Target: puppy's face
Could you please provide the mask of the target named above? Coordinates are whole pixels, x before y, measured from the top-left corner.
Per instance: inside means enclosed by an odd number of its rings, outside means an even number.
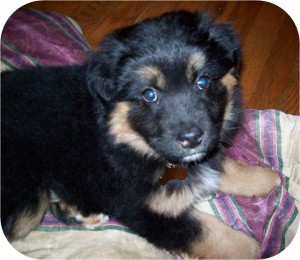
[[[213,24],[207,17],[200,13],[182,13],[168,14],[156,19],[148,20],[141,24],[118,31],[107,38],[103,43],[96,63],[92,66],[93,74],[88,81],[92,84],[98,83],[96,90],[99,97],[106,102],[114,104],[108,118],[109,132],[116,143],[127,144],[138,152],[146,155],[159,157],[171,162],[188,162],[200,160],[231,138],[230,133],[237,126],[240,112],[239,103],[238,81],[236,77],[240,54],[238,42],[234,33],[231,28],[223,24]]]

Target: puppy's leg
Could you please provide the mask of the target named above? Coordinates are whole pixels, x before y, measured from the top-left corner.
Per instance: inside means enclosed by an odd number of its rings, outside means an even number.
[[[193,208],[190,208],[180,215],[176,217],[165,216],[143,209],[141,211],[135,212],[133,216],[128,216],[121,221],[128,226],[135,232],[160,248],[171,250],[180,250],[189,254],[190,256],[200,258],[212,258],[219,259],[226,258],[241,259],[239,258],[250,259],[257,258],[260,252],[260,248],[257,242],[243,233],[232,229],[224,224],[213,216],[201,212]]]
[[[201,238],[193,242],[190,247],[190,252],[189,252],[192,257],[198,257],[206,259],[257,259],[260,251],[260,247],[257,241],[241,232],[235,230],[227,226],[215,217],[211,215],[194,210],[192,214],[201,224],[203,232]]]
[[[78,210],[76,206],[71,205],[67,203],[61,199],[52,191],[51,192],[51,200],[49,205],[49,209],[53,216],[55,217],[67,225],[77,224],[81,224],[85,226],[85,227],[89,229],[93,229],[101,225],[109,220],[109,216],[102,214],[91,214],[87,216],[82,215],[80,211]]]
[[[259,167],[255,166],[251,166],[226,158],[223,166],[224,168],[224,172],[222,176],[220,185],[219,190],[223,192],[228,193],[249,196],[259,196],[268,194],[271,190],[280,184],[280,178],[278,174],[268,168]]]
[[[26,194],[28,195],[32,195],[32,197],[27,196],[28,204],[24,204],[23,205],[24,201],[20,201],[19,205],[14,209],[8,210],[6,201],[4,207],[5,212],[3,213],[3,217],[2,222],[3,230],[8,240],[11,241],[23,238],[28,235],[28,234],[33,228],[39,224],[48,205],[49,199],[47,191],[41,191],[34,194]],[[7,212],[12,211],[11,214]]]

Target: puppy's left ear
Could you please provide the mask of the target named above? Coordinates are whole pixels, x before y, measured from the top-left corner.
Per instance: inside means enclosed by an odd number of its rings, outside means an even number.
[[[87,76],[87,82],[90,92],[92,96],[98,99],[106,101],[110,101],[115,95],[118,92],[114,89],[113,85],[114,86],[111,73],[106,62],[101,59],[105,58],[99,53],[94,55],[94,56],[91,60],[88,65]]]
[[[122,42],[117,40],[113,35],[108,35],[100,45],[99,50],[93,54],[91,59],[88,65],[87,76],[87,83],[90,91],[93,96],[101,100],[106,101],[110,101],[117,97],[121,91],[121,87],[118,81],[118,68],[122,62],[123,57],[124,59],[125,51]]]
[[[233,29],[232,24],[228,23],[215,23],[210,27],[209,32],[209,39],[214,41],[224,49],[225,49],[227,53],[227,57],[232,61],[233,65],[237,68],[239,67],[241,60],[241,48],[240,43],[239,36],[236,30]]]

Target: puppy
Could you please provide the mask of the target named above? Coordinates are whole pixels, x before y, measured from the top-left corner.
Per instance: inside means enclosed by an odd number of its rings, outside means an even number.
[[[169,13],[117,31],[105,37],[99,49],[87,63],[78,66],[54,68],[37,68],[21,71],[2,73],[2,208],[1,213],[3,230],[8,239],[12,240],[24,237],[39,223],[49,203],[51,192],[60,198],[65,213],[69,209],[82,215],[86,219],[100,213],[114,216],[132,230],[158,247],[169,250],[182,250],[194,257],[213,258],[257,258],[260,248],[256,240],[226,226],[214,217],[201,212],[193,207],[197,200],[218,190],[223,192],[251,196],[268,194],[279,182],[279,177],[269,169],[247,166],[226,158],[224,154],[224,147],[230,143],[240,123],[241,113],[241,98],[238,69],[241,57],[240,46],[236,32],[227,24],[215,23],[203,13],[176,12]],[[176,171],[185,176],[183,180],[175,179],[167,181],[165,177],[171,171]]]

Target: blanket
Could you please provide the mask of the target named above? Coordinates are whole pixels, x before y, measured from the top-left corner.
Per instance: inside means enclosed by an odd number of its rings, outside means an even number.
[[[228,156],[251,165],[270,167],[280,175],[282,181],[280,186],[264,197],[248,197],[228,195],[218,192],[198,202],[195,206],[203,211],[216,216],[227,225],[248,235],[258,240],[262,247],[259,258],[267,258],[275,255],[284,250],[294,238],[298,227],[299,219],[298,211],[300,198],[299,193],[299,117],[285,114],[276,110],[244,110],[243,124],[236,137],[233,144],[227,151]],[[55,218],[47,211],[40,225],[23,240],[12,243],[13,247],[23,254],[35,258],[104,258],[119,259],[124,258],[143,259],[147,258],[160,259],[188,259],[188,256],[179,252],[170,252],[158,249],[110,216],[110,220],[92,231],[80,225],[66,226]],[[1,41],[1,70],[24,68],[31,66],[46,66],[69,65],[83,62],[88,56],[90,48],[78,24],[71,18],[53,13],[41,12],[30,9],[19,9],[10,17],[3,30]]]

